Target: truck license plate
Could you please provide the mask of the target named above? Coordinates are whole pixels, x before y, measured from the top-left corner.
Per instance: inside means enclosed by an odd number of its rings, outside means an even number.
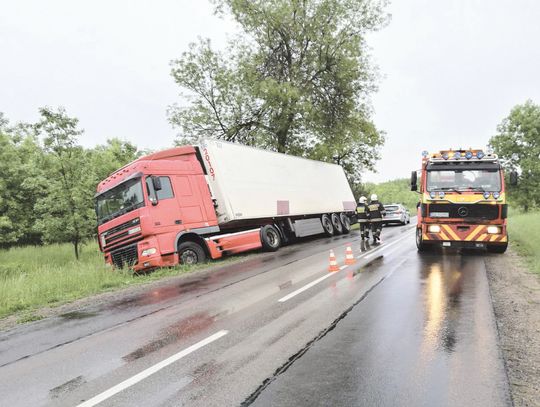
[[[451,246],[451,242],[444,242],[441,244],[445,247],[449,247]]]

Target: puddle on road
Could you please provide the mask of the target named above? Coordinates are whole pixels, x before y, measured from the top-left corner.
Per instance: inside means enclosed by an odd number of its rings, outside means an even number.
[[[70,392],[74,390],[78,387],[86,382],[82,376],[78,376],[54,388],[49,390],[49,394],[51,398],[56,399],[66,393]]]
[[[68,320],[78,320],[90,318],[98,315],[100,315],[96,312],[72,311],[74,312],[70,312],[59,315],[62,318]]]
[[[128,363],[141,358],[166,346],[174,343],[186,337],[190,336],[208,328],[214,323],[217,318],[222,316],[223,314],[210,315],[207,313],[202,312],[194,314],[187,318],[177,322],[160,331],[159,336],[148,343],[125,356],[122,359]]]

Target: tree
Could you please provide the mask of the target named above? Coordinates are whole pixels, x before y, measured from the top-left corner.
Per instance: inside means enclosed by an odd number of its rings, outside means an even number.
[[[89,151],[91,163],[90,161],[96,185],[112,173],[125,165],[141,156],[141,153],[135,145],[129,142],[123,141],[117,138],[111,138],[113,139],[108,139],[106,145],[99,145]]]
[[[61,242],[69,242],[73,244],[75,256],[79,259],[80,245],[94,233],[96,222],[93,207],[93,196],[95,192],[95,182],[90,163],[89,153],[77,144],[78,137],[84,132],[78,128],[78,119],[69,117],[63,109],[53,110],[49,108],[39,108],[41,119],[35,126],[36,131],[43,137],[43,147],[46,154],[42,164],[45,179],[41,183],[46,187],[34,206],[39,217],[36,223],[36,228],[42,232],[44,243]]]
[[[525,210],[540,205],[540,106],[529,100],[523,104],[515,106],[511,111],[508,117],[504,119],[497,129],[498,134],[491,138],[490,145],[502,160],[507,175],[512,171],[516,170],[521,174],[518,186],[509,186],[510,192],[509,196],[510,200]]]
[[[352,181],[359,180],[362,168],[372,169],[384,138],[372,122],[369,96],[375,89],[375,71],[370,63],[365,38],[366,33],[382,26],[386,18],[383,11],[386,1],[379,0],[215,0],[217,13],[230,14],[242,29],[243,35],[234,39],[225,53],[216,52],[211,47],[209,40],[200,40],[178,59],[172,62],[172,75],[179,86],[187,91],[190,104],[182,107],[172,106],[169,112],[170,121],[181,129],[184,135],[178,143],[192,143],[201,138],[210,137],[257,146],[273,150],[342,164]]]
[[[42,152],[35,136],[28,125],[24,124],[10,126],[7,120],[0,112],[0,172],[2,176],[0,180],[0,246],[8,246],[16,243],[33,244],[39,243],[41,235],[34,230],[35,214],[33,210],[39,191],[35,183],[30,181],[30,175],[36,175],[40,170],[40,166],[36,165],[42,156]]]

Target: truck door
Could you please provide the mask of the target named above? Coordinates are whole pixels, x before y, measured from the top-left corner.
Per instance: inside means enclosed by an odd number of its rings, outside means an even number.
[[[157,198],[156,210],[152,210],[152,218],[154,223],[154,227],[159,228],[163,228],[175,226],[182,223],[181,212],[177,199],[175,199],[175,191],[172,185],[171,178],[167,176],[158,176],[161,185],[161,189],[157,191],[154,191],[151,177],[146,177],[146,185],[149,196],[155,195]]]
[[[208,220],[205,215],[203,200],[199,193],[196,183],[195,177],[186,175],[187,176],[175,176],[174,184],[177,192],[176,198],[182,214],[182,224],[189,228],[192,228],[208,226]]]

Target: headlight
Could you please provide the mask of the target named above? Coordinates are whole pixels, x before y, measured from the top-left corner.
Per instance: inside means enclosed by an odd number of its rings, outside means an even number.
[[[488,226],[487,229],[488,234],[500,234],[501,232],[501,228],[497,226]]]
[[[431,233],[439,233],[441,229],[439,225],[429,225],[428,228],[428,232]]]
[[[483,195],[484,199],[489,199],[490,195],[490,194],[489,192],[485,192]]]
[[[430,195],[431,199],[435,199],[436,198],[436,194],[433,190],[431,193],[430,191]]]
[[[493,198],[496,199],[498,199],[500,197],[500,193],[498,192],[494,192],[493,194]]]
[[[141,227],[139,226],[128,230],[128,235],[134,234],[139,232],[141,231]]]
[[[156,248],[150,248],[142,251],[141,255],[144,256],[149,256],[154,254],[158,251],[157,250]]]
[[[441,191],[439,192],[439,196],[441,199],[445,197],[445,192]]]

